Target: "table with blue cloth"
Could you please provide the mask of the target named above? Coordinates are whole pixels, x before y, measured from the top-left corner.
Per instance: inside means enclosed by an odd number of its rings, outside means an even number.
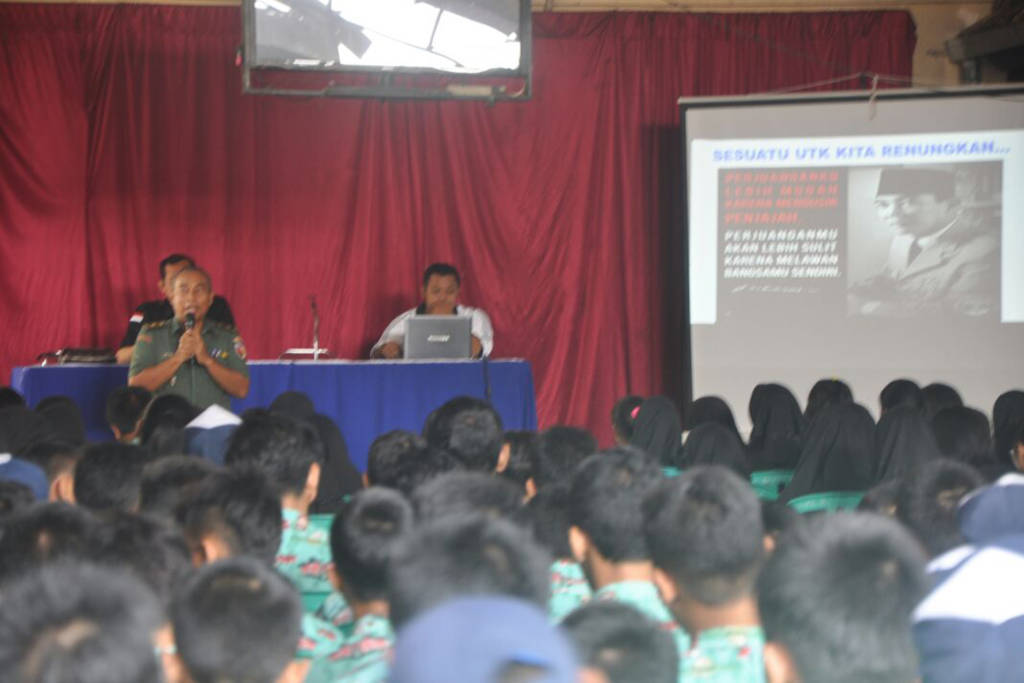
[[[331,417],[338,425],[346,439],[353,464],[365,471],[368,448],[377,435],[395,429],[405,429],[419,433],[429,412],[449,399],[462,394],[486,399],[489,390],[492,403],[500,415],[506,430],[535,429],[537,423],[533,380],[529,364],[523,359],[484,361],[253,361],[249,363],[251,381],[249,395],[244,399],[234,399],[231,403],[236,414],[253,407],[266,407],[281,393],[289,390],[302,391],[312,399],[317,411]],[[11,385],[33,406],[49,395],[65,395],[74,399],[81,408],[89,439],[99,441],[113,438],[105,419],[105,401],[110,392],[127,382],[127,365],[61,365],[18,367],[13,370]]]

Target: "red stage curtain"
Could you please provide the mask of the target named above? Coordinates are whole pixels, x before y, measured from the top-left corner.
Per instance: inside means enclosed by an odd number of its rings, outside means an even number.
[[[525,104],[355,101],[242,97],[235,57],[240,41],[240,13],[232,8],[0,4],[0,321],[0,374],[32,361],[38,352],[64,345],[116,345],[134,305],[156,295],[157,263],[167,252],[188,251],[213,274],[215,288],[229,298],[253,357],[266,358],[310,341],[309,295],[317,294],[323,318],[320,339],[341,357],[363,357],[388,319],[416,303],[419,274],[430,261],[450,260],[464,271],[463,301],[486,308],[496,324],[496,356],[528,358],[534,366],[541,426],[561,422],[586,425],[609,441],[608,413],[615,398],[628,392],[648,394],[681,387],[681,287],[669,249],[678,243],[679,150],[677,96],[765,92],[865,70],[908,77],[916,38],[907,12],[712,15],[641,13],[535,15],[535,97]]]

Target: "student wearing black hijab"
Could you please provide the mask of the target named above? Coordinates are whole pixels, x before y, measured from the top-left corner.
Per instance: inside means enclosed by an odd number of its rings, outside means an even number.
[[[947,384],[941,383],[932,383],[922,388],[922,392],[924,399],[924,408],[926,416],[930,421],[940,410],[947,408],[963,406],[962,398],[955,388]]]
[[[682,468],[703,465],[720,465],[728,468],[745,478],[749,477],[750,471],[743,445],[732,431],[717,422],[705,422],[691,430],[682,451]]]
[[[879,401],[882,415],[890,410],[899,407],[910,407],[923,412],[924,406],[924,397],[921,389],[917,383],[908,379],[897,379],[888,383],[880,392]]]
[[[1024,391],[1018,390],[1011,390],[1000,395],[995,402],[992,411],[992,422],[996,460],[1000,463],[1012,463],[1011,452],[1017,432],[1024,423]]]
[[[964,406],[942,409],[931,419],[931,427],[942,456],[974,467],[988,480],[994,480],[1011,468],[1008,460],[996,461],[988,418],[980,411]]]
[[[633,424],[633,432],[629,445],[641,449],[657,461],[661,467],[678,467],[682,445],[682,429],[679,414],[671,400],[663,396],[655,396],[642,401]]]
[[[742,439],[738,431],[732,411],[724,400],[716,396],[704,396],[695,400],[685,412],[685,428],[688,432],[705,423],[716,423],[726,428],[735,435],[742,445]]]
[[[893,480],[904,477],[928,463],[941,458],[941,453],[934,437],[931,427],[918,408],[907,406],[892,407],[881,417],[875,431],[875,450],[878,463],[875,479],[877,483]]]
[[[814,384],[809,392],[804,414],[808,424],[820,410],[827,405],[839,405],[853,402],[853,396],[850,387],[843,381],[836,379],[821,379]]]
[[[324,450],[325,457],[317,497],[311,505],[310,512],[319,514],[340,512],[344,497],[362,489],[362,478],[359,472],[351,462],[344,438],[336,424],[330,417],[316,412],[312,401],[306,394],[296,391],[289,391],[281,394],[270,404],[270,411],[288,416],[311,425],[320,437]]]
[[[858,404],[850,402],[823,406],[810,423],[805,433],[800,457],[792,481],[783,489],[780,499],[787,502],[797,497],[812,493],[834,491],[864,491],[870,488],[874,480],[876,461],[874,450],[874,421],[866,409]]]
[[[796,465],[800,455],[802,433],[804,429],[804,419],[796,399],[787,388],[779,384],[769,383],[756,385],[749,401],[749,414],[753,425],[748,446],[748,460],[753,471],[775,469],[793,469]]]

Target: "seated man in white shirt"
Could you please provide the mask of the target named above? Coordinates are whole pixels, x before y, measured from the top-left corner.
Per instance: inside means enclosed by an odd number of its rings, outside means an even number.
[[[471,333],[472,357],[477,358],[490,355],[493,347],[493,331],[489,317],[483,310],[457,304],[461,281],[458,271],[451,265],[444,263],[433,263],[425,271],[423,277],[423,301],[417,308],[406,311],[393,320],[384,331],[381,337],[371,350],[371,358],[397,359],[402,358],[407,319],[414,315],[454,315],[471,317]]]

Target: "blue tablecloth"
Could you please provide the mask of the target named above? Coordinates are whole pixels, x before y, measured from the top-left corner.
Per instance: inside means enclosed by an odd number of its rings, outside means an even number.
[[[501,416],[506,429],[536,429],[536,411],[532,374],[528,362],[521,360],[443,362],[331,361],[250,362],[251,387],[247,398],[233,401],[233,409],[239,413],[250,407],[265,407],[279,394],[288,390],[303,391],[311,397],[318,411],[334,419],[345,436],[353,463],[364,470],[369,446],[380,433],[401,428],[419,433],[429,412],[448,399],[460,395],[486,397],[486,380],[490,382],[492,403]],[[106,397],[113,389],[126,383],[127,367],[122,365],[59,365],[22,367],[13,369],[11,385],[33,406],[48,395],[68,395],[81,407],[90,440],[104,440],[112,438],[104,417]]]

